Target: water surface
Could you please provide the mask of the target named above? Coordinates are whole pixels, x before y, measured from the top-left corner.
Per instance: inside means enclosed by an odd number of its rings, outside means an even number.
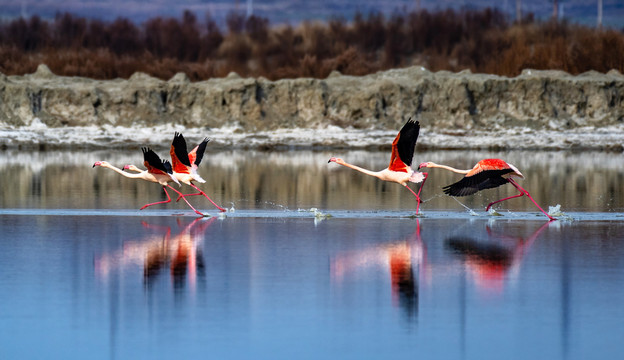
[[[45,358],[84,359],[167,358],[271,359],[368,358],[563,359],[618,358],[624,351],[621,335],[624,331],[624,223],[621,154],[487,153],[473,155],[505,157],[528,177],[521,182],[543,207],[561,205],[560,221],[549,222],[526,198],[502,202],[498,217],[484,212],[483,207],[497,197],[515,194],[505,187],[459,201],[441,195],[440,187],[458,179],[454,174],[431,171],[421,218],[414,217],[414,198],[406,190],[326,162],[331,153],[212,153],[200,173],[209,181],[201,187],[230,211],[221,216],[205,199],[191,199],[211,216],[197,219],[181,202],[137,210],[142,204],[163,199],[159,186],[126,179],[106,169],[90,167],[95,160],[106,159],[121,167],[128,162],[141,163],[138,154],[1,153],[0,159],[0,311],[0,359]],[[386,153],[348,152],[340,156],[362,166],[381,169],[387,165]],[[475,160],[469,155],[452,152],[432,152],[416,156],[460,167]]]

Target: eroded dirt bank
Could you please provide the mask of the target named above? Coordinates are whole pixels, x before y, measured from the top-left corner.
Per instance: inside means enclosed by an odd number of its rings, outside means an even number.
[[[106,139],[120,146],[125,142],[123,129],[149,129],[140,139],[157,142],[161,140],[156,132],[165,129],[195,129],[201,132],[216,132],[215,143],[225,146],[235,146],[246,139],[259,146],[303,146],[314,143],[326,146],[358,146],[348,139],[364,134],[373,136],[363,146],[384,144],[408,117],[416,117],[430,136],[419,139],[421,145],[436,148],[506,147],[515,148],[564,148],[568,145],[584,148],[621,148],[624,137],[624,76],[615,70],[605,74],[592,72],[574,76],[562,72],[526,70],[516,78],[468,73],[430,72],[420,67],[392,70],[362,77],[344,76],[337,73],[323,80],[307,78],[273,81],[261,78],[241,78],[234,74],[224,78],[192,83],[183,73],[166,82],[138,73],[127,80],[102,81],[83,78],[55,76],[43,64],[35,73],[24,76],[0,76],[0,146],[7,147],[48,144],[58,147],[82,145],[105,146]],[[84,145],[71,134],[86,134]],[[311,130],[307,136],[292,135]]]

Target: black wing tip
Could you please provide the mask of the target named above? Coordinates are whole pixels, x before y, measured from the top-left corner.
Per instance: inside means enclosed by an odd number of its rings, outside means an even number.
[[[451,196],[454,196],[450,193],[452,193],[451,187],[453,186],[451,185],[447,185],[442,188],[444,194]]]
[[[205,137],[202,141],[197,147],[195,163],[195,165],[199,166],[203,158],[204,153],[208,143],[211,140],[207,137]]]
[[[419,121],[414,119],[413,117],[409,117],[407,121],[406,120],[406,125],[409,124],[413,124],[411,125],[415,126],[419,127],[420,125]]]
[[[455,197],[459,197],[471,195],[479,191],[477,189],[458,186],[458,182],[450,185],[443,187],[443,192],[447,195]]]
[[[185,139],[182,133],[176,131],[174,134],[173,143],[181,143],[183,142],[185,146],[186,144]]]
[[[173,171],[171,163],[167,160],[165,158],[162,162],[164,168],[167,174],[173,174]]]

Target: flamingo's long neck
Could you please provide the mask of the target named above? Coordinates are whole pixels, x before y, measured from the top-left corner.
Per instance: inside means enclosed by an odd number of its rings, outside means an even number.
[[[123,170],[118,168],[111,165],[106,165],[108,166],[104,166],[128,178],[141,179],[145,179],[147,180],[145,176],[146,172],[142,171],[136,174],[123,171]]]
[[[339,164],[350,168],[368,175],[373,176],[381,179],[380,172],[377,172],[362,168],[355,165],[350,164],[343,161],[344,162],[337,163]]]
[[[444,169],[457,173],[462,174],[466,174],[470,172],[470,170],[462,170],[458,169],[445,165],[438,164],[430,162],[427,167],[432,168],[440,168]]]

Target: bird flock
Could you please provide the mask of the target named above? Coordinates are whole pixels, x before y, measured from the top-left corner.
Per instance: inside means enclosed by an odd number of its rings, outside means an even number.
[[[453,197],[458,197],[472,195],[482,190],[495,188],[508,183],[518,190],[519,194],[494,201],[487,205],[486,212],[495,204],[514,198],[525,196],[529,198],[542,213],[551,221],[556,219],[543,210],[535,201],[528,192],[515,181],[513,177],[524,178],[523,174],[513,165],[499,159],[485,159],[478,162],[472,169],[462,170],[432,162],[423,162],[418,167],[418,171],[413,170],[411,166],[420,129],[420,123],[410,118],[401,129],[393,141],[390,162],[387,168],[379,171],[373,171],[348,163],[337,157],[331,157],[329,161],[377,178],[384,181],[395,182],[403,186],[415,196],[417,202],[416,215],[420,214],[421,192],[429,173],[419,171],[424,168],[438,168],[465,175],[461,180],[442,188],[444,193]],[[142,170],[134,165],[125,165],[121,170],[104,161],[97,161],[92,165],[108,168],[128,178],[139,179],[160,184],[168,200],[145,204],[140,211],[150,206],[172,202],[166,188],[168,188],[178,194],[177,202],[181,199],[199,216],[206,216],[190,204],[186,197],[203,195],[221,212],[227,211],[217,204],[193,182],[206,183],[197,172],[209,140],[205,138],[188,153],[187,144],[182,134],[176,131],[170,149],[171,162],[160,158],[152,149],[146,147],[142,148],[146,170]],[[175,183],[179,186],[183,183],[195,189],[196,193],[183,194],[169,184]],[[421,183],[417,193],[407,185],[411,183]]]

